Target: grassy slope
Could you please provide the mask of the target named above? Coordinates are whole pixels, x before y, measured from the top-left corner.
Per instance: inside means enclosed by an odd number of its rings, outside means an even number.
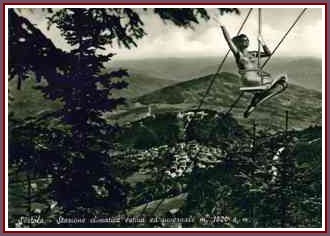
[[[283,117],[286,110],[289,110],[290,119],[289,122],[290,127],[301,128],[320,122],[321,112],[321,93],[312,90],[308,90],[301,87],[291,84],[285,92],[261,105],[250,117],[257,120],[257,122],[263,126],[270,128],[271,127],[275,129],[279,127],[283,127],[284,121]],[[164,88],[136,99],[137,102],[147,105],[154,104],[164,104],[164,106],[176,108],[179,106],[183,109],[190,109],[196,107],[199,103],[202,96],[213,77],[212,74],[208,76],[184,82]],[[217,77],[209,95],[205,100],[205,107],[222,111],[226,111],[230,105],[234,102],[239,93],[239,78],[233,74],[223,73]],[[251,98],[251,94],[246,94],[233,110],[234,116],[244,123],[249,119],[243,119],[242,115]]]
[[[115,96],[122,96],[126,98],[132,98],[144,95],[144,94],[149,93],[161,88],[171,85],[175,83],[175,81],[153,77],[139,73],[130,73],[129,77],[125,79],[128,83],[128,87],[124,89],[120,90],[114,91]]]

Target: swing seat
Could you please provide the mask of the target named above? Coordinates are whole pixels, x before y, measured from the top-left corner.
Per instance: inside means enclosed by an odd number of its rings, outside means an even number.
[[[269,84],[266,84],[258,86],[241,87],[240,90],[242,92],[259,92],[267,90],[268,90],[271,86],[270,82]]]
[[[243,92],[252,92],[252,93],[256,92],[260,92],[265,91],[271,88],[274,82],[274,79],[273,81],[262,83],[258,84],[260,85],[254,86],[256,82],[250,86],[240,87],[240,91]],[[271,78],[271,75],[267,72],[266,72],[261,69],[240,69],[239,72],[242,76],[247,72],[251,71],[256,72],[257,72],[260,77],[260,80],[262,81],[261,77],[262,78]]]
[[[255,86],[241,87],[240,90],[242,92],[261,92],[266,91],[274,87],[274,85],[279,83],[280,82],[287,82],[287,77],[286,75],[282,75],[272,81],[267,83],[265,83],[259,86]]]

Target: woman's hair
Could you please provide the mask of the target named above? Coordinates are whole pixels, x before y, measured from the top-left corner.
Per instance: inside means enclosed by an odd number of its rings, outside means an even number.
[[[243,41],[245,40],[249,40],[247,36],[245,34],[241,34],[232,38],[233,43],[237,46]]]

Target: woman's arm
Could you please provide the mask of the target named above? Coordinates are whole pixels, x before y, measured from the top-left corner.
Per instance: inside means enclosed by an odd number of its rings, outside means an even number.
[[[237,48],[234,43],[233,43],[229,34],[227,30],[224,25],[221,25],[221,28],[224,36],[226,40],[228,45],[231,50],[235,55],[239,53],[238,49]]]
[[[265,43],[262,37],[259,37],[258,39],[262,46],[263,50],[263,52],[261,52],[260,56],[263,57],[267,57],[271,56],[272,53]]]

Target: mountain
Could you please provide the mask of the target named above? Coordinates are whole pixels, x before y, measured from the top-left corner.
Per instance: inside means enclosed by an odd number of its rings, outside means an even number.
[[[241,116],[251,100],[252,94],[245,94],[237,104],[232,111],[233,115],[244,124],[251,124],[251,119],[255,119],[258,125],[276,130],[284,127],[285,119],[285,112],[289,111],[289,127],[298,129],[321,123],[322,111],[322,93],[311,89],[307,89],[297,85],[290,84],[287,90],[276,97],[265,102],[256,109],[249,119],[245,119]],[[155,108],[168,110],[173,109],[180,110],[184,110],[197,108],[201,98],[204,94],[210,82],[213,78],[213,74],[207,76],[179,83],[142,96],[133,100],[134,102],[142,105],[155,107]],[[214,109],[219,111],[226,112],[233,103],[239,94],[239,89],[240,85],[238,76],[224,72],[217,76],[210,92],[206,98],[203,108]]]
[[[123,79],[128,82],[128,84],[127,88],[120,90],[113,91],[113,94],[117,96],[121,96],[127,98],[132,98],[140,96],[168,86],[176,83],[176,81],[165,79],[160,79],[156,77],[152,77],[141,73],[135,73],[130,73],[128,78]]]
[[[148,104],[155,100],[155,109],[161,112],[165,110],[173,111],[174,110],[178,111],[195,106],[205,90],[209,75],[215,72],[220,62],[221,58],[209,58],[179,58],[153,59],[118,61],[111,62],[106,69],[106,71],[121,67],[122,68],[127,68],[130,76],[124,79],[128,82],[128,88],[118,91],[114,91],[112,95],[125,97],[130,101],[137,102],[136,106],[123,107],[124,110],[115,111],[120,115],[111,117],[113,118],[118,117],[124,121],[131,121],[143,117],[149,108],[137,104],[141,101],[141,103]],[[275,58],[264,69],[271,71],[275,74],[284,71],[288,73],[290,83],[299,85],[295,91],[299,100],[305,101],[303,87],[309,90],[321,91],[321,78],[322,80],[321,60],[313,58]],[[9,111],[15,111],[15,117],[23,118],[27,116],[34,115],[43,110],[53,110],[62,106],[60,102],[54,102],[44,99],[41,92],[33,88],[35,81],[33,79],[24,81],[22,90],[18,91],[15,88],[15,81],[10,81],[9,85],[11,94],[14,98],[9,107]],[[216,86],[212,89],[209,101],[205,104],[211,104],[210,108],[228,107],[228,104],[234,100],[238,93],[232,92],[237,90],[239,85],[237,76],[232,75],[220,83],[217,79]],[[236,67],[230,56],[222,71],[227,71],[232,73],[236,73]],[[241,112],[248,102],[248,98],[244,99],[238,105]],[[319,113],[313,113],[310,118],[314,117],[319,120],[321,116]],[[189,91],[192,89],[191,85],[196,87],[190,92],[193,94],[182,93],[181,89]],[[221,99],[220,92],[225,94],[225,98]],[[316,108],[320,108],[321,101],[316,104]],[[215,90],[218,93],[211,97]],[[187,84],[180,83],[187,80]],[[187,102],[180,102],[186,98]],[[222,82],[226,86],[220,86]],[[165,100],[159,100],[167,96]],[[313,92],[308,90],[307,94]],[[174,85],[178,83],[178,87]],[[317,95],[321,98],[321,94]],[[211,102],[215,102],[214,106]]]
[[[219,65],[222,60],[221,56],[217,57],[191,58],[154,58],[135,60],[119,60],[109,63],[108,68],[127,68],[129,73],[135,73],[154,78],[169,80],[175,82],[180,82],[205,76],[216,72]],[[318,91],[322,91],[322,63],[321,59],[309,57],[276,57],[276,54],[263,69],[275,75],[283,73],[288,75],[291,83],[296,84],[309,89],[313,89]],[[237,68],[233,59],[230,55],[221,71],[224,72],[237,73]]]
[[[59,101],[52,101],[48,99],[45,99],[41,91],[36,89],[35,86],[41,84],[35,82],[34,76],[31,74],[29,79],[24,81],[20,90],[16,90],[16,85],[17,81],[13,80],[9,81],[9,87],[10,95],[13,99],[9,103],[9,112],[13,112],[15,118],[19,118],[23,119],[28,116],[37,115],[39,112],[47,110],[55,110],[60,108],[64,105]],[[165,79],[159,79],[154,77],[146,76],[142,74],[136,73],[130,73],[129,77],[123,79],[128,82],[128,87],[124,89],[120,90],[114,90],[113,95],[117,97],[120,96],[129,99],[143,95],[152,92],[156,90],[176,83],[176,81],[169,80]]]
[[[114,61],[109,64],[109,68],[116,68],[121,67],[127,69],[129,73],[141,73],[148,76],[163,79],[168,79],[173,80],[178,82],[188,80],[205,75],[205,73],[209,74],[213,72],[219,62],[220,58],[214,58],[151,58],[135,60],[126,60]]]
[[[291,83],[301,86],[305,88],[312,89],[322,92],[322,60],[315,58],[285,58],[281,60],[277,59],[272,61],[264,68],[273,74],[286,73],[288,76]]]

